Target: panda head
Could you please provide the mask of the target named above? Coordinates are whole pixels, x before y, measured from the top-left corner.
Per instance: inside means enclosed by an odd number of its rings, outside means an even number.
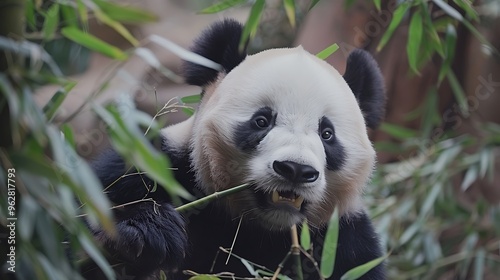
[[[343,77],[330,65],[300,47],[285,49],[271,49],[252,55],[241,54],[237,50],[243,26],[233,20],[226,20],[209,27],[195,43],[193,51],[220,64],[223,70],[218,71],[189,62],[185,64],[185,78],[189,84],[201,86],[203,90],[201,103],[195,115],[190,144],[192,165],[198,183],[206,194],[227,189],[246,182],[252,183],[250,188],[224,199],[224,203],[234,218],[244,214],[244,220],[256,222],[270,229],[286,229],[306,218],[314,226],[319,226],[327,222],[336,206],[345,214],[353,213],[361,209],[360,197],[374,166],[375,153],[367,134],[367,127],[376,128],[382,116],[385,99],[381,74],[374,60],[368,53],[359,50],[351,53],[348,59],[346,72]]]

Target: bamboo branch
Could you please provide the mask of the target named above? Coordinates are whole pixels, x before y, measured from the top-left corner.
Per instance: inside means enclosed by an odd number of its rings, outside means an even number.
[[[276,280],[279,274],[284,266],[284,265],[288,259],[291,254],[291,250],[290,250],[285,257],[280,263],[277,268],[272,277],[271,280]]]
[[[212,194],[191,202],[180,206],[174,209],[180,212],[184,212],[192,208],[203,205],[212,201],[226,196],[243,190],[249,187],[251,185],[247,183],[222,191],[218,192],[215,192]]]
[[[297,226],[294,224],[291,228],[291,238],[292,240],[291,253],[294,257],[295,262],[296,266],[296,270],[297,278],[298,280],[302,280],[304,278],[303,277],[300,254],[300,245],[298,239]]]

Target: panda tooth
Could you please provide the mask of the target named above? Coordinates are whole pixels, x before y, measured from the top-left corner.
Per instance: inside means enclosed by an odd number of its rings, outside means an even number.
[[[277,191],[273,191],[272,196],[272,201],[275,203],[279,201],[281,197],[279,195]]]
[[[305,199],[301,196],[299,196],[295,199],[294,199],[293,203],[296,208],[299,209],[300,209],[302,204],[304,200]]]

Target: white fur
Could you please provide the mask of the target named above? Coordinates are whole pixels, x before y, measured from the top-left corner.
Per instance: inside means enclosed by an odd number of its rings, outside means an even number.
[[[187,149],[189,144],[189,140],[192,136],[194,117],[193,115],[189,118],[179,123],[163,128],[160,132],[163,137],[167,140],[170,146],[173,150],[180,151]]]
[[[285,183],[275,174],[271,164],[275,161],[289,160],[312,166],[320,172],[318,180],[297,187],[296,192],[302,195],[312,206],[306,214],[307,218],[315,224],[326,223],[336,205],[340,208],[341,213],[349,213],[359,210],[359,198],[365,185],[371,174],[375,158],[375,153],[367,135],[365,123],[360,109],[351,90],[343,78],[332,66],[299,48],[289,49],[272,49],[248,57],[226,76],[220,76],[217,82],[208,87],[209,91],[202,102],[196,116],[191,141],[193,167],[197,172],[197,180],[202,183],[207,193],[229,188],[248,181],[255,182],[259,189],[269,192],[285,187]],[[238,149],[233,142],[235,127],[240,122],[248,121],[256,110],[266,106],[278,113],[276,125],[261,142],[255,151],[248,155]],[[318,131],[319,121],[325,115],[334,125],[336,138],[343,145],[346,159],[341,170],[334,172],[327,170],[325,152]],[[260,213],[252,199],[251,190],[240,194],[230,203],[230,209],[236,216],[248,210],[257,217],[280,226],[284,226],[300,220],[298,216],[277,211],[270,213]]]

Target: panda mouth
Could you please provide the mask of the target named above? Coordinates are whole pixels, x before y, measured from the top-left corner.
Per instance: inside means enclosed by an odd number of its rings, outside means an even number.
[[[278,191],[276,190],[271,193],[271,201],[275,204],[284,204],[289,205],[294,207],[298,210],[300,210],[303,202],[304,202],[304,197],[301,196],[291,191]]]

